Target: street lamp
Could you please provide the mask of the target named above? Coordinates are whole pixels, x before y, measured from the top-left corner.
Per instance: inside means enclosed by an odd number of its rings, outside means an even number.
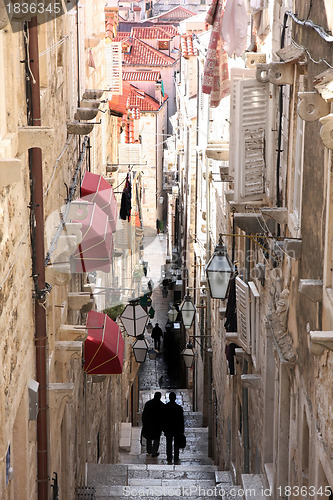
[[[182,318],[182,319],[185,329],[190,329],[192,325],[196,310],[191,298],[189,295],[186,295],[181,305],[180,306],[180,310]]]
[[[147,333],[150,334],[152,333],[153,327],[153,326],[150,320],[149,320],[146,326]]]
[[[209,284],[210,294],[212,298],[225,299],[227,295],[229,283],[233,273],[233,266],[227,253],[227,250],[220,235],[219,244],[215,248],[212,256],[206,266],[205,270]]]
[[[139,337],[142,335],[147,322],[148,316],[146,312],[143,308],[139,303],[137,299],[127,304],[123,312],[120,316],[120,319],[128,335],[135,337]]]
[[[174,323],[176,320],[178,316],[178,312],[174,305],[172,305],[172,306],[168,312],[168,318],[170,322]]]
[[[193,345],[190,343],[188,343],[185,348],[182,352],[181,354],[183,357],[185,364],[186,367],[188,368],[192,368],[194,362],[195,356],[195,351]]]
[[[139,363],[144,363],[146,359],[147,354],[149,347],[147,340],[145,339],[143,334],[139,336],[138,336],[132,347],[135,358],[135,360]]]

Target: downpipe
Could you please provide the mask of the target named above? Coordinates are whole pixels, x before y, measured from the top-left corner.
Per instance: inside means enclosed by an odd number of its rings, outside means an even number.
[[[44,258],[45,254],[44,243],[44,219],[43,194],[42,152],[40,148],[30,148],[29,153],[29,160],[31,195],[30,209],[31,213],[31,231],[32,275],[34,283],[35,320],[36,377],[39,384],[38,395],[37,440],[37,478],[38,500],[49,500],[49,485],[48,464],[49,460],[48,437],[47,365],[47,341],[45,300],[48,291],[45,282],[45,271]],[[28,24],[29,39],[28,50],[28,55],[31,70],[35,81],[30,81],[30,94],[28,98],[28,126],[41,126],[39,65],[38,34],[37,17],[33,17]]]

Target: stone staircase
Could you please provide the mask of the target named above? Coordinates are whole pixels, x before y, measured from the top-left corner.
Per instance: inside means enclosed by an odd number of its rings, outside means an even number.
[[[127,424],[122,426],[120,445],[120,463],[114,465],[110,464],[88,464],[88,486],[95,488],[95,500],[135,500],[142,498],[149,500],[171,500],[177,498],[190,498],[194,500],[203,499],[207,497],[228,500],[243,500],[241,488],[233,484],[232,477],[229,471],[219,471],[208,456],[208,429],[201,427],[202,415],[191,411],[190,392],[185,390],[177,390],[177,402],[183,405],[185,420],[185,431],[187,442],[186,448],[180,451],[180,462],[176,465],[167,463],[165,438],[162,434],[159,451],[159,456],[154,458],[146,454],[145,444],[141,446],[140,439],[141,427],[131,427]],[[145,402],[153,397],[154,391],[141,391],[140,411],[142,411]],[[168,391],[162,390],[162,401],[168,401]]]

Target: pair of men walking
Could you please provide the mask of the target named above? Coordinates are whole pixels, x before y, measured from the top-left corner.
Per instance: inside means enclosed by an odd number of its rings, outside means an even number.
[[[163,430],[166,437],[166,450],[168,462],[172,462],[172,454],[175,462],[179,461],[179,438],[184,432],[184,421],[183,408],[176,403],[176,394],[170,391],[169,398],[169,402],[165,405],[161,400],[161,392],[156,392],[153,399],[146,403],[143,411],[142,418],[143,427],[142,432],[147,441],[147,453],[155,457],[159,455],[158,450],[160,442],[160,437]]]

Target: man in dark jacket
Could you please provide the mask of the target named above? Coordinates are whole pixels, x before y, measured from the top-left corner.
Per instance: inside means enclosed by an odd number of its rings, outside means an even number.
[[[160,349],[161,338],[163,337],[163,332],[158,323],[157,322],[155,326],[152,330],[152,334],[151,335],[154,341],[154,348],[159,351]]]
[[[149,401],[145,404],[142,416],[142,425],[143,423],[142,433],[143,437],[147,439],[147,453],[155,457],[159,455],[158,451],[164,418],[164,414],[165,406],[161,399],[161,392],[156,392],[153,399]]]
[[[172,462],[172,452],[173,440],[174,442],[174,462],[176,463],[179,459],[179,448],[178,441],[180,435],[184,434],[184,421],[183,408],[176,403],[176,395],[174,392],[170,392],[169,397],[169,402],[165,405],[164,432],[166,436],[166,446],[167,458],[168,462]]]

